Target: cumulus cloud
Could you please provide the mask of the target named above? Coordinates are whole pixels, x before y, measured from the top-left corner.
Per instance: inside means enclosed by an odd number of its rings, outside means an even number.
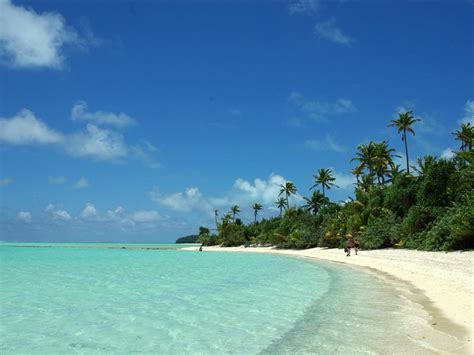
[[[32,214],[30,212],[24,211],[20,211],[17,216],[17,218],[21,221],[26,223],[30,223],[32,220]]]
[[[77,132],[68,137],[68,142],[64,147],[69,154],[76,157],[91,157],[100,160],[117,160],[124,157],[128,154],[128,148],[124,141],[123,135],[120,134],[114,131],[100,128],[92,124],[88,124],[85,131]]]
[[[106,218],[109,222],[118,223],[119,225],[132,227],[133,226],[141,224],[152,225],[156,225],[159,223],[165,223],[170,222],[168,219],[160,215],[157,211],[153,210],[140,210],[134,211],[130,213],[126,213],[125,209],[121,205],[112,210],[108,210],[106,214]]]
[[[160,216],[157,211],[151,210],[140,210],[132,213],[128,218],[134,222],[137,223],[150,223],[158,221],[160,218]]]
[[[107,217],[111,220],[115,221],[122,218],[124,214],[125,211],[123,207],[122,206],[118,206],[113,210],[108,210],[107,213]]]
[[[337,27],[334,19],[327,20],[329,21],[320,22],[315,25],[315,33],[322,38],[336,43],[348,46],[353,42],[352,38],[343,33],[341,29]]]
[[[111,129],[103,128],[91,123],[87,124],[85,128],[70,134],[58,132],[51,128],[27,109],[23,109],[19,113],[12,117],[8,118],[0,118],[0,143],[19,145],[44,144],[49,144],[60,148],[68,154],[74,157],[88,157],[97,160],[104,160],[121,161],[127,157],[141,161],[146,165],[153,168],[158,168],[159,164],[155,159],[154,155],[157,153],[157,148],[147,141],[141,141],[136,144],[127,144],[122,134]]]
[[[441,158],[446,159],[452,159],[454,156],[455,155],[453,150],[449,147],[445,149],[444,149],[442,153],[441,154]]]
[[[338,187],[344,190],[353,188],[355,183],[356,183],[356,179],[354,175],[336,172],[334,172],[334,176],[336,180],[335,183]]]
[[[72,217],[71,216],[66,210],[54,210],[52,213],[54,219],[59,220],[71,220]]]
[[[308,100],[301,94],[295,91],[290,93],[288,100],[294,107],[311,118],[319,122],[327,122],[329,118],[358,111],[350,99],[340,98],[333,102],[329,102],[314,100]]]
[[[8,118],[0,118],[0,142],[18,145],[33,144],[56,144],[64,142],[64,136],[60,133],[50,128],[40,120],[36,118],[33,112],[23,108],[19,113],[12,117]]]
[[[52,204],[48,204],[45,209],[45,213],[46,211],[54,220],[63,221],[68,221],[72,219],[71,215],[65,210],[60,208],[58,208]]]
[[[63,16],[56,12],[47,12],[39,13],[30,7],[15,5],[9,0],[1,0],[0,5],[0,56],[0,61],[11,67],[18,68],[41,68],[60,69],[64,67],[65,59],[65,48],[69,46],[82,50],[86,50],[90,47],[99,45],[101,41],[94,35],[89,26],[86,19],[81,19],[80,26],[82,30],[80,35],[73,27],[67,25]]]
[[[306,140],[305,142],[305,146],[309,149],[319,151],[331,151],[339,153],[345,152],[347,150],[346,147],[336,142],[331,136],[327,135],[326,135],[325,139],[319,140]]]
[[[47,13],[37,13],[33,9],[15,5],[9,0],[4,0],[0,2],[0,31],[0,58],[5,62],[15,67],[45,67],[57,69],[63,67],[64,57],[63,50],[65,45],[73,43],[77,41],[78,35],[75,30],[67,26],[63,17],[58,13],[51,12]]]
[[[469,100],[466,102],[464,107],[465,115],[462,120],[461,122],[464,123],[472,123],[470,124],[474,125],[474,98],[473,100]]]
[[[66,178],[62,176],[54,177],[50,176],[49,178],[48,176],[48,180],[50,184],[64,184],[66,182]]]
[[[91,203],[87,203],[82,211],[80,215],[81,218],[86,219],[94,219],[98,217],[99,215],[99,213],[95,206]]]
[[[159,189],[155,188],[150,192],[150,196],[152,200],[158,203],[174,210],[184,212],[188,212],[192,210],[202,210],[211,211],[212,207],[199,190],[198,188],[194,187],[190,187],[183,192],[179,192],[167,194],[160,193]]]
[[[136,125],[137,123],[134,119],[124,113],[115,113],[103,111],[88,112],[88,106],[86,102],[82,101],[78,101],[73,107],[71,111],[71,116],[72,120],[77,121],[86,121],[98,125],[108,125],[113,126],[117,128],[124,128],[130,126]]]
[[[230,190],[226,193],[220,196],[204,196],[197,187],[188,188],[183,192],[178,192],[166,194],[161,193],[158,188],[154,188],[150,193],[150,197],[154,202],[180,212],[200,211],[212,217],[214,208],[228,208],[235,204],[242,206],[250,206],[250,204],[257,202],[264,204],[266,208],[272,207],[277,199],[280,191],[280,185],[284,184],[287,180],[283,177],[272,173],[267,180],[257,178],[253,181],[249,181],[241,178],[236,179]],[[290,204],[296,204],[303,199],[298,193],[297,195],[290,198]]]
[[[316,13],[318,9],[319,5],[319,1],[317,0],[291,0],[289,4],[288,10],[290,15],[312,14]]]
[[[0,179],[0,186],[6,186],[11,184],[15,181],[11,178],[7,177],[8,178],[4,178]]]
[[[74,189],[80,189],[84,188],[89,187],[89,183],[87,179],[83,177],[81,177],[73,186]]]

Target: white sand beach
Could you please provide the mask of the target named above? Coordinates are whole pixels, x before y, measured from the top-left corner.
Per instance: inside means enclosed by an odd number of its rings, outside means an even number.
[[[224,248],[218,247],[204,247],[204,251],[271,253],[313,258],[374,269],[409,283],[422,292],[429,300],[425,306],[433,318],[434,326],[441,330],[455,335],[464,344],[461,353],[473,354],[472,340],[474,333],[473,325],[474,291],[474,251],[444,253],[446,252],[427,252],[411,250],[398,250],[393,249],[366,251],[361,251],[357,256],[353,253],[347,258],[341,249],[333,249],[315,248],[303,250],[280,250],[270,247],[245,248],[241,247]],[[197,250],[193,247],[186,250]]]

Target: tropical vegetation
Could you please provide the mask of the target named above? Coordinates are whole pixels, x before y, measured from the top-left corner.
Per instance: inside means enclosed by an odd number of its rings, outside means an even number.
[[[465,123],[454,133],[454,137],[460,144],[460,149],[448,158],[440,158],[429,155],[419,158],[414,166],[410,166],[408,155],[407,133],[415,134],[415,127],[418,120],[410,110],[399,114],[398,118],[391,121],[390,126],[394,126],[401,135],[405,150],[406,166],[402,167],[396,163],[395,149],[386,141],[373,141],[357,146],[351,171],[355,178],[353,197],[341,202],[330,201],[326,194],[328,189],[337,188],[336,179],[331,169],[321,167],[313,177],[312,194],[308,197],[300,196],[294,183],[290,181],[283,183],[273,206],[264,206],[258,202],[246,207],[253,212],[253,222],[245,225],[239,217],[240,206],[234,206],[219,219],[217,209],[215,213],[216,233],[211,234],[209,229],[200,227],[198,242],[207,245],[237,246],[242,245],[273,245],[280,248],[342,247],[348,238],[358,238],[363,249],[373,249],[390,247],[429,250],[454,250],[474,248],[474,127],[469,123]],[[257,218],[264,209],[277,207],[280,215],[270,218]],[[290,207],[291,196],[297,196],[301,203]]]

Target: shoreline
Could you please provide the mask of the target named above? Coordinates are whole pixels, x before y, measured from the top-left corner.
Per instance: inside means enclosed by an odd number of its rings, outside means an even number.
[[[472,343],[474,336],[473,318],[474,298],[474,251],[456,252],[430,252],[402,249],[391,249],[362,251],[356,256],[352,250],[351,257],[346,257],[342,249],[334,249],[316,248],[301,250],[294,250],[276,249],[272,247],[227,247],[213,246],[211,247],[203,247],[203,251],[222,252],[267,253],[302,257],[340,263],[350,266],[362,267],[406,282],[421,292],[426,301],[421,303],[433,319],[433,327],[441,331],[455,336],[462,345],[460,353],[472,354],[474,349]],[[180,250],[196,251],[197,247],[185,247]]]

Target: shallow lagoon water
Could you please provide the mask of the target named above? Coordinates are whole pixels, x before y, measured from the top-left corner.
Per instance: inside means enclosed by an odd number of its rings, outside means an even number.
[[[188,252],[176,250],[150,250],[110,244],[81,247],[81,245],[51,245],[5,244],[0,246],[0,353],[129,353],[133,352],[179,354],[186,353],[233,353],[237,354],[276,353],[382,353],[405,352],[431,353],[435,350],[427,347],[426,339],[435,337],[444,342],[456,342],[448,336],[429,327],[429,316],[422,306],[411,301],[412,291],[404,284],[384,279],[372,273],[337,265],[298,258],[261,254]]]

